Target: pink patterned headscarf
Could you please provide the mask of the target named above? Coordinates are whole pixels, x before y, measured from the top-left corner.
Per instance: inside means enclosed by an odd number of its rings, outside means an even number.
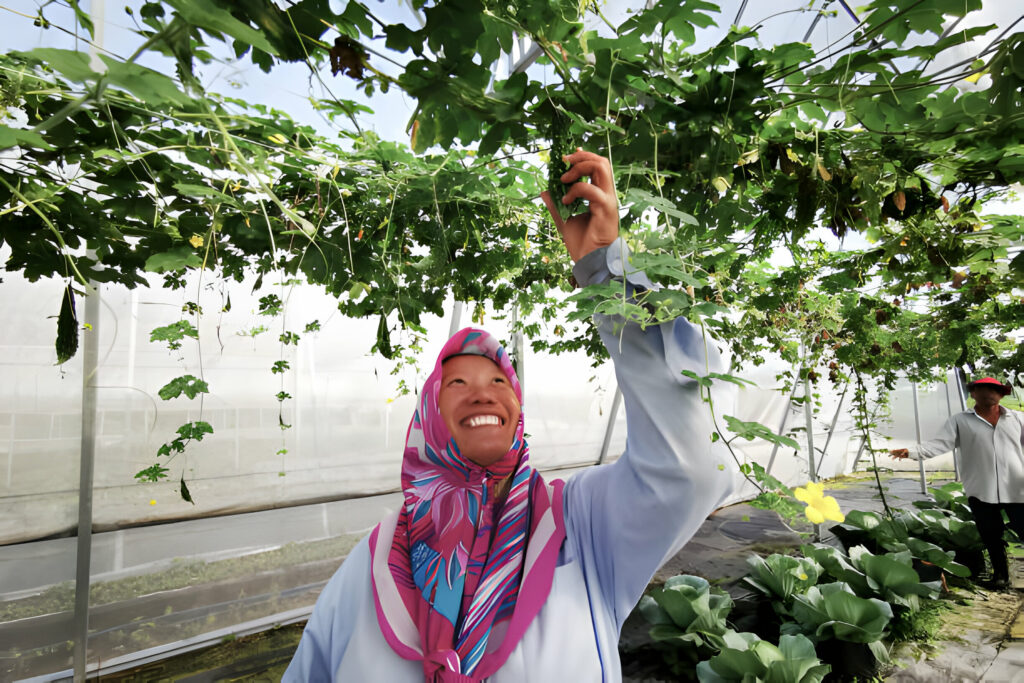
[[[425,680],[432,683],[471,683],[493,675],[505,662],[550,593],[558,553],[565,535],[562,511],[562,480],[548,485],[529,463],[521,416],[509,452],[486,469],[462,456],[438,409],[443,360],[456,355],[474,354],[489,358],[502,369],[522,404],[521,388],[509,358],[495,337],[481,330],[466,327],[446,342],[425,384],[407,433],[402,472],[402,485],[405,502],[389,539],[389,526],[379,525],[370,535],[374,597],[380,628],[392,648],[403,658],[422,661]],[[506,500],[494,499],[503,479],[512,476]]]

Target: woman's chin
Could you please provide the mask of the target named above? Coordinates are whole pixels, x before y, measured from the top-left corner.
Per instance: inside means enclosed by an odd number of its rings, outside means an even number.
[[[509,449],[508,445],[503,447],[497,446],[476,448],[469,451],[462,451],[462,456],[466,459],[481,467],[485,468],[490,466],[501,460],[507,453]]]

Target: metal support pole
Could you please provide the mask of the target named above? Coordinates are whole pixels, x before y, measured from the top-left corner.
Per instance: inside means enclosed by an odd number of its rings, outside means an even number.
[[[75,321],[84,337],[82,347],[82,397],[78,523],[76,549],[76,572],[74,614],[73,679],[75,683],[85,683],[88,652],[89,608],[90,596],[93,505],[93,489],[97,418],[96,373],[98,368],[99,324],[101,290],[98,283],[90,282],[86,288],[83,326]],[[91,21],[94,27],[94,39],[89,48],[91,68],[100,73],[105,72],[106,66],[99,57],[99,50],[103,47],[105,34],[105,0],[93,0],[90,4]]]
[[[962,374],[960,368],[954,368],[953,371],[956,382],[957,390],[957,396],[959,400],[960,410],[962,411],[966,411],[966,392]],[[959,481],[959,472],[957,468],[956,475],[956,480]]]
[[[521,391],[525,397],[525,357],[523,334],[518,330],[513,332],[512,340],[516,373],[520,384]],[[514,329],[518,324],[519,319],[518,310],[518,304],[513,304],[512,320]]]
[[[816,472],[819,471],[824,459],[835,429],[844,401],[850,383],[844,384],[844,389],[841,395],[834,415],[830,425],[826,441],[823,447],[821,456],[816,467]]]
[[[862,437],[860,446],[856,455],[852,466],[851,471],[856,471],[857,466],[865,448],[868,440],[864,437]]]
[[[797,383],[795,382],[786,403],[782,418],[776,431],[776,435],[781,435],[784,431],[786,427],[792,405],[792,400],[796,391]],[[780,445],[776,442],[773,447],[767,468],[766,469],[766,474],[770,474],[772,470],[777,453]]]
[[[962,411],[967,411],[966,400],[967,393],[963,374],[961,368],[954,368],[953,372],[954,372],[957,382],[958,394],[961,410]]]
[[[461,319],[463,308],[463,302],[454,300],[452,312],[452,318],[449,331],[449,338],[455,335],[461,327]]]
[[[944,385],[945,389],[945,394],[947,406],[947,410],[949,417],[952,417],[953,413],[950,395],[949,382],[947,373],[946,381]],[[960,457],[959,448],[954,444],[953,455],[954,453],[954,477],[955,481],[959,481],[959,455]]]
[[[914,410],[915,426],[916,441],[919,447],[921,443],[921,435],[919,411],[918,392],[918,388],[916,382],[912,382],[912,386],[913,406]],[[921,493],[926,495],[927,491],[926,478],[923,459],[918,459],[921,488]]]
[[[84,324],[86,324],[83,343],[82,415],[78,520],[74,620],[73,676],[76,683],[86,681],[90,580],[93,489],[97,406],[96,393],[96,373],[98,362],[98,348],[100,293],[97,285],[85,298]]]
[[[812,398],[809,380],[805,373],[804,386],[804,407],[808,455],[809,477],[812,482],[817,482],[817,474],[815,466],[813,432],[813,425]]]
[[[742,0],[741,4],[735,17],[733,23],[734,26],[739,26],[739,23],[748,4],[748,0]]]
[[[599,457],[596,464],[601,465],[605,460],[610,446],[610,442],[618,412],[622,401],[622,394],[621,389],[617,386],[615,392]]]

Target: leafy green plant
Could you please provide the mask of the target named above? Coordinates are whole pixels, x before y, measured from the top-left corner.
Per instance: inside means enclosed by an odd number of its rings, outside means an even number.
[[[819,545],[803,545],[803,552],[819,561],[833,579],[847,584],[860,597],[881,599],[894,605],[916,611],[920,608],[920,598],[933,599],[940,593],[940,582],[923,582],[912,566],[912,556],[909,550],[875,555],[862,546],[852,547],[848,557],[833,547]]]
[[[169,400],[178,397],[183,394],[190,399],[194,399],[199,393],[209,393],[208,383],[191,375],[184,375],[173,379],[162,387],[158,393],[159,397],[164,400]]]
[[[751,573],[743,578],[742,582],[772,599],[778,600],[784,609],[791,604],[793,595],[804,592],[817,582],[823,571],[822,567],[814,559],[777,554],[762,558],[754,554],[746,560],[751,569]]]
[[[661,646],[666,655],[666,660],[672,670],[679,674],[692,671],[695,664],[721,648],[723,635],[728,631],[726,618],[734,603],[727,593],[711,587],[705,579],[689,575],[673,576],[665,582],[664,586],[641,598],[637,609],[651,625],[650,634],[653,640]]]
[[[940,509],[947,510],[960,519],[973,519],[973,515],[967,502],[967,497],[963,490],[963,483],[956,481],[951,481],[941,486],[928,488],[933,500],[913,501],[913,505],[920,509]]]
[[[809,544],[802,547],[804,553],[818,562],[823,568],[826,575],[834,581],[841,582],[847,585],[858,595],[862,597],[880,597],[875,594],[864,571],[855,565],[849,556],[837,549],[823,544]]]
[[[155,342],[162,341],[167,343],[170,350],[177,350],[181,348],[181,342],[186,338],[198,339],[198,330],[189,322],[184,320],[180,320],[171,324],[153,329],[150,335],[150,341]]]
[[[880,641],[885,637],[887,627],[893,616],[892,608],[887,602],[874,598],[859,598],[848,585],[842,582],[837,582],[810,587],[806,594],[794,596],[792,611],[795,622],[784,624],[783,629],[785,633],[803,632],[815,641],[833,639],[850,642],[867,644],[879,661],[888,661],[888,652]]]
[[[931,564],[959,577],[970,576],[970,569],[955,560],[957,550],[976,553],[982,546],[976,536],[976,526],[955,518],[944,515],[921,517],[908,512],[899,513],[892,519],[886,519],[876,513],[853,510],[847,516],[843,523],[830,528],[849,549],[861,544],[873,551],[888,551],[897,552],[908,550],[915,559]]]
[[[894,605],[904,607],[914,612],[920,609],[922,599],[935,599],[941,590],[940,582],[922,582],[919,576],[912,566],[911,552],[896,552],[876,555],[862,547],[852,549],[850,556],[853,565],[863,571],[867,579],[867,585],[876,596]]]
[[[931,565],[958,577],[965,578],[971,575],[970,569],[956,561],[954,551],[948,551],[930,542],[917,538],[909,537],[902,544],[896,543],[889,545],[889,550],[898,551],[905,547],[917,561]]]
[[[703,683],[820,683],[832,668],[818,659],[813,643],[803,635],[784,635],[780,637],[778,647],[749,633],[728,633],[723,639],[724,645],[720,653],[697,665],[698,679]]]
[[[908,534],[930,541],[942,547],[956,551],[982,551],[984,546],[973,519],[963,520],[944,510],[920,510],[917,514],[909,512],[900,513],[894,520],[894,524],[902,524],[907,530]]]

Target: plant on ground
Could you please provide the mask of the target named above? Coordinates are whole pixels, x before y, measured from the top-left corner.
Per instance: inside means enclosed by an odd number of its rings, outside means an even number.
[[[887,634],[887,627],[893,616],[892,608],[887,602],[874,598],[861,598],[845,583],[838,582],[811,586],[805,594],[793,596],[792,614],[795,621],[784,623],[782,627],[783,632],[789,634],[803,632],[815,642],[831,639],[867,644],[877,659],[882,662],[888,661],[888,653],[881,641]]]
[[[784,635],[780,637],[778,647],[749,633],[730,633],[723,639],[724,645],[719,653],[697,665],[698,680],[703,683],[819,683],[830,672],[831,667],[818,659],[813,643],[802,635]]]
[[[822,565],[808,557],[797,557],[780,554],[774,554],[764,558],[756,555],[749,556],[747,560],[751,573],[743,578],[743,583],[777,602],[772,604],[778,606],[776,611],[788,609],[795,594],[804,593],[811,586],[816,584],[823,571]]]
[[[724,591],[713,589],[705,579],[688,575],[680,575],[669,578],[662,588],[654,590],[640,599],[638,610],[651,625],[650,634],[665,654],[666,662],[675,674],[691,675],[697,662],[708,657],[722,647],[722,637],[728,630],[726,618],[733,605],[732,599]]]

